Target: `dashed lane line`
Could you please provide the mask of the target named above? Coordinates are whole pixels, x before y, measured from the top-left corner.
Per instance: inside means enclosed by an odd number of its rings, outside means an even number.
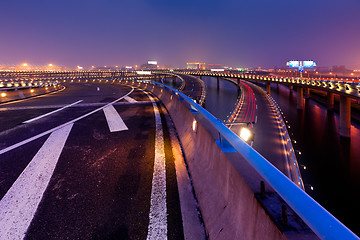
[[[72,128],[73,122],[53,132],[49,137],[28,165],[20,175],[5,195],[0,202],[0,239],[23,239],[41,201],[44,193],[47,187],[66,141]]]
[[[149,94],[145,92],[148,96],[152,103],[154,110],[156,127],[155,144],[154,170],[153,174],[152,185],[150,205],[149,222],[147,240],[167,239],[167,214],[166,191],[166,178],[165,157],[164,144],[163,131],[160,113],[155,101]]]
[[[128,130],[128,129],[124,122],[116,110],[113,105],[110,105],[102,109],[105,115],[109,128],[110,132],[116,132],[121,131]]]
[[[50,115],[65,109],[72,106],[77,104],[83,101],[84,100],[81,100],[77,101],[71,104],[67,105],[63,107],[47,113],[37,117],[31,119],[23,122],[24,123],[30,123],[37,120]]]

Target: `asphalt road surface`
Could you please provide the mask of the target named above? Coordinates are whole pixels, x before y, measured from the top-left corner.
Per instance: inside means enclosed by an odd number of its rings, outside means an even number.
[[[165,239],[183,239],[182,218],[168,127],[165,122],[166,112],[156,100],[142,91],[129,86],[105,84],[66,84],[66,90],[56,94],[0,105],[0,239]]]
[[[242,95],[241,106],[236,116],[232,121],[235,123],[251,123],[248,127],[252,129],[254,136],[253,142],[249,144],[257,151],[282,172],[289,177],[291,178],[295,175],[290,173],[289,161],[286,157],[282,140],[280,134],[279,127],[277,123],[277,116],[274,110],[274,108],[269,101],[265,91],[256,85],[245,81],[240,81],[243,90]],[[230,125],[230,129],[239,135],[240,129],[243,125]],[[296,181],[298,180],[296,175],[293,180]]]
[[[183,93],[191,98],[195,100],[199,103],[200,100],[205,93],[204,85],[201,80],[193,76],[182,74],[177,74],[180,76],[184,79],[185,83],[185,86],[181,93]]]

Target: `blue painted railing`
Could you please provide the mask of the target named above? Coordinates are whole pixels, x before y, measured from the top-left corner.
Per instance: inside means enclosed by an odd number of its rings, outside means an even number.
[[[142,80],[138,82],[144,82],[156,85],[176,94],[184,101],[188,104],[206,119],[212,127],[218,131],[222,138],[223,138],[252,166],[283,199],[298,215],[315,233],[319,238],[335,240],[344,239],[348,240],[359,239],[355,234],[318,203],[269,162],[255,150],[242,140],[221,122],[211,114],[190,98],[173,88],[156,82]]]

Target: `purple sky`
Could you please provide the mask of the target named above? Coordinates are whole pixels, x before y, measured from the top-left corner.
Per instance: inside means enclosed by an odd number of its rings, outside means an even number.
[[[33,65],[45,65],[50,63],[72,67],[77,65],[88,66],[116,66],[132,65],[144,63],[149,59],[157,59],[160,65],[167,64],[175,66],[185,66],[186,61],[199,61],[241,67],[265,67],[284,66],[287,60],[315,60],[319,66],[345,65],[350,68],[360,68],[360,0],[306,0],[300,1],[276,0],[123,0],[0,0],[0,64],[12,65],[27,62]]]

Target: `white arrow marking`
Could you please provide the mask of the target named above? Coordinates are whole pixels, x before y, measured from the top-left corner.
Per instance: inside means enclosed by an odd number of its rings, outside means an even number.
[[[23,239],[28,228],[32,220],[44,194],[59,158],[66,141],[73,125],[73,123],[67,125],[62,128],[57,130],[52,133],[37,153],[8,191],[0,202],[0,235],[1,239]]]
[[[114,132],[128,130],[128,129],[124,122],[116,110],[113,105],[109,105],[103,109],[105,115],[110,131],[110,132]]]

